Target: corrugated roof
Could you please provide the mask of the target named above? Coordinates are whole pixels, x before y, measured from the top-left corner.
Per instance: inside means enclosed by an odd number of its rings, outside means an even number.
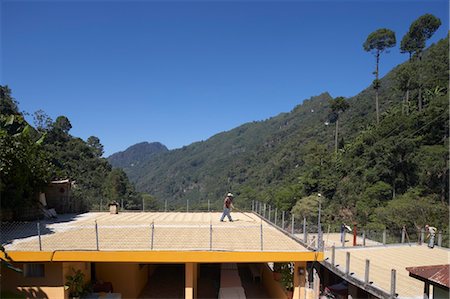
[[[437,265],[427,266],[411,267],[407,267],[406,270],[409,271],[411,276],[416,276],[428,281],[450,288],[449,276],[450,266],[449,264],[445,265]]]

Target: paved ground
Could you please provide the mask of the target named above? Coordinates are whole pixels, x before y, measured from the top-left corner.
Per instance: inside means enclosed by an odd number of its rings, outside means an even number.
[[[450,264],[450,253],[449,249],[438,247],[430,249],[425,245],[421,245],[414,244],[410,246],[407,244],[400,244],[394,245],[362,248],[358,247],[340,249],[336,249],[336,263],[342,271],[345,271],[346,259],[346,253],[350,251],[350,272],[362,281],[364,281],[365,265],[365,260],[369,258],[370,262],[369,280],[373,281],[373,285],[378,287],[388,292],[390,291],[391,269],[396,269],[397,273],[397,292],[400,298],[423,298],[423,282],[413,278],[409,277],[409,272],[404,268],[415,266]],[[327,251],[324,257],[331,261],[331,251]]]
[[[99,250],[205,250],[234,251],[261,251],[261,230],[264,251],[306,251],[306,249],[290,238],[251,213],[232,213],[234,222],[219,222],[221,213],[148,212],[122,213],[112,215],[106,212],[98,212],[67,216],[52,222],[41,223],[40,227],[41,235],[41,246],[43,251],[64,250],[96,250],[98,245]],[[2,225],[2,243],[6,244],[7,250],[39,251],[39,240],[37,236],[37,222],[25,224],[14,224]]]
[[[342,247],[342,243],[340,239],[341,238],[340,233],[324,233],[323,236],[324,245],[328,248],[333,246],[338,247]],[[307,234],[307,244],[310,244],[315,247],[316,246],[317,234]],[[353,235],[348,232],[345,236],[345,247],[349,247],[353,246]],[[382,243],[371,240],[366,237],[366,246],[371,246],[382,245]],[[363,238],[361,236],[357,236],[357,246],[362,246],[363,242]],[[303,234],[296,234],[295,236],[301,240],[303,240],[304,236]]]

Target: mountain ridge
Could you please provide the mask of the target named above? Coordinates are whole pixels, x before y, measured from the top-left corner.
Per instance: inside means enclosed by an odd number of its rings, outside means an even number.
[[[125,170],[140,192],[148,192],[160,200],[180,201],[188,199],[203,204],[206,199],[219,200],[228,191],[271,197],[268,190],[296,182],[306,166],[305,157],[308,153],[311,144],[323,144],[329,152],[333,152],[334,132],[334,125],[325,126],[330,117],[330,102],[332,98],[328,91],[305,100],[288,112],[284,112],[264,120],[249,122],[228,131],[218,133],[203,141],[198,141],[178,149],[162,152],[142,161],[136,168]],[[354,96],[347,99],[351,107],[339,118],[340,127],[339,136],[342,144],[373,125],[375,119],[374,90],[371,85]],[[402,95],[396,86],[396,79],[405,62],[391,69],[381,80],[380,97],[380,112],[385,113],[402,101]],[[430,46],[423,56],[423,61],[428,61],[435,66],[442,63],[441,59],[448,47],[445,39]],[[436,75],[441,76],[445,79],[443,70]]]

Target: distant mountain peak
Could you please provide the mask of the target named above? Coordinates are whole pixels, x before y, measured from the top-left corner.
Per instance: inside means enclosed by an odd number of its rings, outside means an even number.
[[[110,163],[113,167],[126,169],[134,167],[148,160],[150,157],[159,153],[168,151],[167,147],[159,142],[149,142],[145,141],[133,145],[129,147],[125,150],[113,154],[107,158]]]

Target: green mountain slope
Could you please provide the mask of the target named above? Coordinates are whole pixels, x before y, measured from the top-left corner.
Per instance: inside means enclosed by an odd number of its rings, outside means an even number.
[[[124,151],[118,152],[113,154],[107,158],[108,162],[115,168],[122,168],[128,175],[132,179],[136,179],[137,172],[133,171],[133,168],[136,167],[145,161],[149,159],[154,155],[159,153],[168,151],[166,146],[158,142],[154,142],[150,143],[146,142],[142,142],[129,147]]]
[[[317,186],[317,179],[311,171],[314,160],[323,152],[324,162],[321,157],[319,165],[324,165],[326,159],[331,159],[334,149],[334,124],[324,125],[329,119],[331,97],[327,92],[306,100],[288,113],[283,113],[266,120],[248,123],[229,131],[220,133],[202,142],[197,142],[183,148],[157,154],[144,160],[138,165],[130,169],[125,169],[136,185],[137,190],[150,193],[158,199],[181,203],[187,199],[191,200],[191,204],[199,207],[204,206],[206,200],[220,202],[227,190],[237,193],[243,204],[249,204],[250,199],[257,199],[273,202],[290,209],[300,197],[308,195],[318,190],[325,190],[330,198],[335,196],[338,182],[344,178],[336,176],[332,182],[335,166],[326,168],[328,181],[321,181],[321,186]],[[341,152],[361,134],[374,127],[375,120],[374,89],[370,86],[355,96],[347,99],[350,107],[339,119]],[[432,46],[425,52],[421,61],[416,63],[420,68],[424,91],[439,87],[445,88],[444,94],[448,85],[448,38]],[[398,81],[403,65],[399,65],[381,79],[380,98],[380,109],[382,113],[382,119],[388,119],[389,115],[400,109],[404,94],[398,87]],[[417,96],[417,90],[411,90],[411,105],[410,109],[414,109],[414,100]],[[401,133],[395,132],[394,138]]]

